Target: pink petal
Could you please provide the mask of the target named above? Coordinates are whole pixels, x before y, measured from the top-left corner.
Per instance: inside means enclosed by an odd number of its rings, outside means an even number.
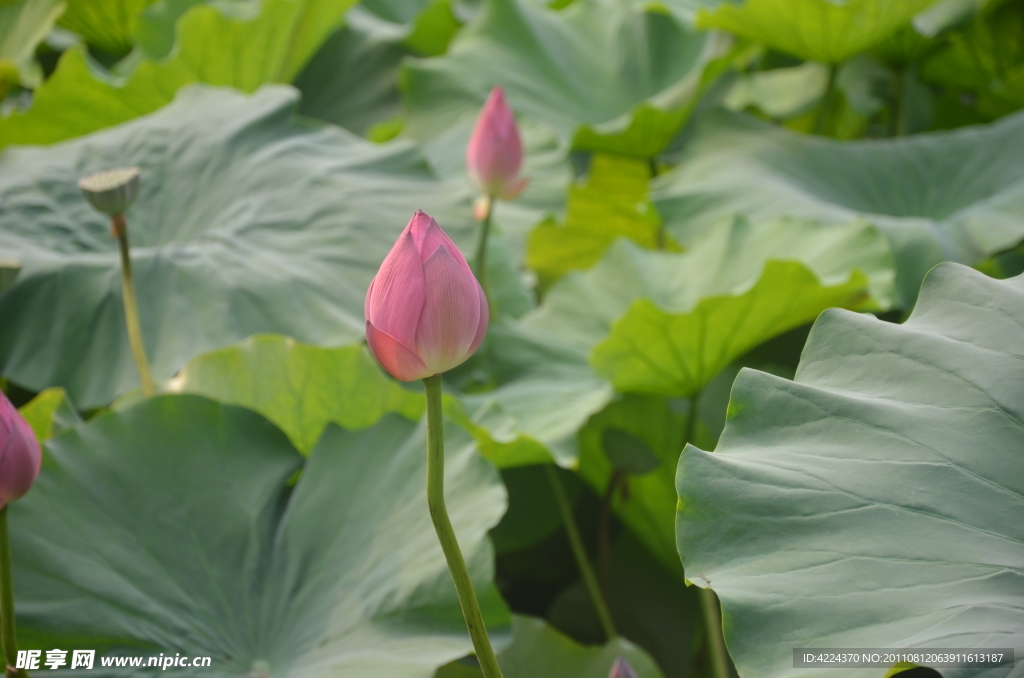
[[[424,264],[426,287],[426,297],[418,328],[416,348],[419,356],[432,371],[439,373],[461,364],[470,354],[470,348],[478,332],[481,308],[479,283],[444,247],[440,247]]]
[[[447,235],[431,217],[428,222],[421,228],[413,230],[413,236],[419,250],[421,262],[425,262],[435,254],[439,248],[445,248],[448,252],[464,269],[468,274],[473,275],[472,271],[461,252]]]
[[[4,396],[0,406],[4,410],[0,416],[0,483],[0,508],[24,496],[29,490],[39,474],[41,463],[41,449],[32,429],[9,401]]]
[[[489,320],[489,306],[484,292],[481,286],[477,283],[480,306],[480,317],[478,323],[477,331],[469,350],[469,356],[476,352],[485,337],[488,328]]]
[[[434,375],[413,351],[389,334],[375,327],[371,321],[366,322],[366,336],[368,345],[375,358],[386,371],[398,380],[405,381],[413,381]]]
[[[417,324],[422,311],[425,297],[423,268],[412,235],[407,228],[385,259],[369,288],[364,308],[366,320],[373,323],[377,328],[409,346],[415,345]]]
[[[499,196],[508,192],[508,187],[517,177],[521,169],[523,157],[523,147],[513,113],[506,103],[502,88],[496,85],[492,90],[474,127],[467,149],[467,164],[471,177],[488,195]]]

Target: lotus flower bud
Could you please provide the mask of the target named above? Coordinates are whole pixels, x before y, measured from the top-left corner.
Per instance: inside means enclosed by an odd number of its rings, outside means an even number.
[[[523,147],[515,119],[505,100],[502,88],[496,85],[492,90],[474,127],[467,149],[467,165],[471,177],[484,194],[495,198],[512,199],[524,189],[528,180],[524,177],[519,177],[523,159]]]
[[[100,171],[84,176],[77,182],[84,197],[96,210],[111,216],[122,214],[135,199],[138,192],[140,171],[140,167],[129,167]]]
[[[432,218],[420,210],[412,218],[383,262],[368,291],[365,303],[366,336],[370,350],[384,369],[400,381],[412,381],[435,375],[458,366],[474,353],[484,338],[488,323],[488,307],[485,294],[460,251]]]
[[[29,425],[5,395],[0,392],[0,508],[22,497],[31,487],[40,471],[41,461],[41,449],[33,431]]]
[[[608,678],[638,678],[638,674],[624,657],[619,656],[612,667]]]

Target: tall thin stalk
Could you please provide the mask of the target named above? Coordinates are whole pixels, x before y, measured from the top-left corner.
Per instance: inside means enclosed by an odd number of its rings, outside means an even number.
[[[430,514],[456,588],[462,610],[484,678],[502,678],[502,674],[488,636],[476,593],[447,511],[444,496],[444,439],[441,378],[439,374],[423,379],[425,387],[428,441],[427,452],[427,499]]]
[[[492,217],[494,209],[494,198],[490,196],[483,197],[484,205],[484,211],[480,218],[481,232],[477,244],[477,249],[474,260],[475,274],[487,299],[490,318],[494,319],[496,311],[490,289],[486,266],[489,237],[492,225]]]
[[[570,545],[578,567],[595,609],[602,628],[608,640],[614,639],[618,635],[606,601],[601,591],[597,578],[588,558],[571,506],[564,489],[555,469],[552,465],[547,465],[546,470],[556,501],[564,522]]]
[[[717,597],[711,588],[702,588],[699,592],[702,611],[704,619],[709,652],[714,678],[730,678],[729,661],[722,631],[722,625]]]
[[[117,238],[120,252],[122,292],[127,330],[132,353],[140,376],[143,394],[147,397],[154,395],[156,390],[145,349],[138,312],[136,296],[132,273],[126,221],[123,213],[111,216],[112,234]]]

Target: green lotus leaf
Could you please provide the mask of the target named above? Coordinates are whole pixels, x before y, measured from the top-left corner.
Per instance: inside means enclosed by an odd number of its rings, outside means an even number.
[[[406,57],[435,55],[443,53],[460,25],[453,16],[449,0],[435,0],[431,2],[363,2],[346,14],[345,24],[328,38],[295,80],[295,84],[303,93],[302,114],[341,125],[352,131],[376,139],[393,136],[401,130],[401,106],[398,85],[399,66]]]
[[[65,391],[60,388],[50,388],[41,392],[28,403],[18,410],[33,430],[40,443],[66,428],[81,422],[81,418],[68,399]]]
[[[1024,550],[1024,481],[1020,455],[1024,441],[1024,276],[999,282],[958,264],[945,263],[929,273],[911,318],[901,326],[836,309],[823,314],[812,329],[794,382],[747,369],[735,381],[725,430],[714,454],[688,445],[678,467],[678,547],[690,582],[713,588],[722,602],[726,639],[740,674],[754,678],[793,675],[793,647],[1014,648],[1017,657],[1024,649],[1024,610],[1020,596]],[[969,674],[994,677],[1020,674],[1006,666]],[[833,669],[800,669],[807,676],[832,676]],[[876,670],[846,671],[849,676],[879,676]],[[944,676],[965,675],[961,670],[939,669]]]
[[[821,64],[814,62],[806,62],[798,66],[741,74],[723,103],[732,110],[742,110],[748,107],[753,107],[774,118],[783,119],[808,111],[825,93],[827,87],[828,75],[827,69]]]
[[[608,678],[611,667],[619,656],[625,657],[637,672],[638,678],[662,678],[663,674],[654,662],[640,649],[628,641],[618,638],[603,646],[595,647],[584,647],[550,626],[541,619],[518,615],[513,618],[513,641],[498,657],[504,678]],[[442,668],[437,673],[435,678],[481,678],[482,674],[479,668],[456,663]]]
[[[83,647],[83,640],[101,656],[175,654],[212,657],[212,668],[182,671],[182,675],[253,675],[430,678],[437,667],[471,651],[453,585],[425,506],[425,427],[392,415],[373,428],[351,433],[331,425],[308,460],[303,460],[284,434],[256,413],[191,395],[158,396],[130,408],[107,413],[47,441],[44,469],[29,495],[11,507],[12,543],[18,592],[19,631],[25,647]],[[493,556],[486,535],[505,509],[504,489],[492,467],[477,456],[470,438],[453,427],[447,436],[447,503],[478,591],[489,628],[501,635],[509,615],[491,583]],[[304,471],[292,489],[288,481],[299,468]],[[159,669],[141,670],[140,675],[159,675]]]
[[[321,348],[300,343],[290,338],[274,335],[258,335],[238,344],[198,356],[189,361],[168,385],[168,390],[178,393],[195,393],[224,403],[240,405],[260,413],[286,433],[297,449],[306,456],[310,453],[330,422],[349,430],[357,430],[371,426],[392,411],[417,421],[424,412],[424,397],[420,394],[403,388],[385,375],[363,344],[335,348]]]
[[[537,273],[544,287],[571,270],[588,268],[595,264],[618,237],[625,237],[642,246],[652,249],[665,242],[659,219],[648,199],[648,186],[651,174],[648,162],[639,159],[595,153],[591,159],[586,181],[570,186],[567,201],[565,223],[560,225],[554,218],[547,218],[530,233],[526,254],[527,265]]]
[[[261,0],[258,12],[229,17],[208,4],[192,7],[177,23],[177,48],[167,60],[142,59],[126,78],[116,79],[100,72],[81,47],[65,51],[53,75],[36,91],[30,110],[0,120],[0,147],[9,144],[47,144],[85,134],[122,123],[154,111],[171,102],[178,89],[192,82],[228,86],[250,93],[266,83],[290,83],[355,0]]]
[[[647,158],[659,154],[681,127],[712,77],[704,78],[705,65],[723,50],[722,40],[693,32],[667,13],[610,0],[580,0],[559,11],[525,0],[494,0],[483,5],[478,15],[457,34],[445,56],[407,62],[401,80],[408,111],[405,131],[419,139],[434,138],[463,116],[475,117],[492,86],[503,85],[510,105],[516,112],[549,125],[576,148]]]
[[[699,28],[719,28],[802,58],[836,65],[869,49],[910,22],[922,10],[936,0],[904,0],[900,2],[885,0],[848,0],[841,2],[826,0],[747,0],[743,5],[724,3],[712,9],[702,9],[698,14],[696,23]]]
[[[481,351],[491,359],[490,370],[498,377],[499,385],[491,391],[463,394],[445,410],[453,419],[472,432],[480,445],[481,453],[501,468],[554,462],[566,468],[578,465],[577,432],[591,415],[603,409],[613,398],[611,383],[595,374],[581,354],[548,333],[534,331],[513,319],[490,324],[488,340]]]
[[[675,468],[689,428],[689,413],[684,403],[682,408],[664,398],[637,394],[626,394],[592,417],[579,432],[579,474],[598,496],[604,496],[615,469],[604,449],[604,433],[609,430],[624,430],[644,441],[657,459],[658,465],[651,473],[626,479],[628,496],[618,494],[613,497],[612,508],[617,516],[661,563],[675,573],[681,575],[675,541],[674,511],[677,499],[675,491]]]
[[[993,7],[1005,0],[939,0],[916,16],[912,24],[918,33],[927,37],[934,37],[943,31],[969,20],[989,7]]]
[[[1024,108],[1024,49],[1019,38],[1024,29],[1024,7],[1019,3],[1007,3],[979,16],[965,29],[949,36],[946,46],[924,65],[924,74],[927,79],[938,84],[974,93],[977,97],[977,109],[986,119],[995,119]]]
[[[346,24],[327,39],[294,81],[303,94],[300,110],[303,115],[334,123],[362,136],[373,133],[375,126],[396,119],[400,112],[400,97],[398,89],[398,71],[401,60],[415,53],[403,44],[408,32],[404,27],[382,22],[362,7],[355,7],[346,16]]]
[[[19,83],[27,87],[36,87],[42,79],[42,71],[35,59],[35,49],[45,38],[65,8],[64,0],[22,0],[0,4],[0,101],[5,95],[10,84]]]
[[[948,260],[970,263],[1017,244],[1024,236],[1024,114],[1011,117],[989,126],[882,141],[834,142],[771,127],[745,116],[724,114],[707,118],[677,169],[659,176],[652,184],[652,198],[668,229],[682,244],[688,244],[726,215],[742,212],[756,222],[788,215],[834,224],[864,218],[879,227],[891,242],[896,256],[898,303],[911,306],[924,276],[935,264]]]
[[[475,227],[470,216],[468,188],[439,181],[410,142],[374,145],[337,128],[294,121],[295,90],[272,85],[249,97],[230,90],[197,86],[184,91],[170,107],[132,123],[51,148],[6,150],[0,158],[0,249],[21,258],[24,267],[14,286],[0,297],[0,314],[14,331],[0,331],[0,367],[7,378],[31,390],[62,385],[80,408],[103,406],[138,384],[124,328],[116,241],[109,236],[109,223],[86,203],[75,184],[80,175],[105,167],[139,165],[142,169],[140,195],[126,213],[142,329],[155,378],[169,380],[191,357],[264,332],[285,334],[315,345],[344,345],[363,339],[365,289],[414,210],[427,210],[463,248],[472,243]]]
[[[524,322],[548,329],[588,356],[597,374],[612,380],[617,390],[685,397],[700,390],[726,365],[768,339],[813,320],[824,309],[835,306],[869,310],[886,309],[891,301],[892,256],[884,238],[873,228],[860,224],[843,227],[822,227],[812,222],[785,219],[753,225],[740,217],[723,222],[685,253],[651,252],[621,239],[595,268],[567,276],[549,292],[541,308],[524,317]]]
[[[129,52],[135,43],[134,36],[138,24],[139,14],[156,0],[66,0],[67,8],[60,20],[59,25],[82,36],[87,43],[113,55],[120,55]]]

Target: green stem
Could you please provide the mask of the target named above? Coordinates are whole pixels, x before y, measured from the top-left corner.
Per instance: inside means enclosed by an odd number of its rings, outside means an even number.
[[[488,243],[491,227],[494,204],[494,198],[486,195],[486,210],[481,221],[481,232],[478,241],[476,254],[474,259],[475,273],[487,300],[491,321],[496,317],[496,311],[491,294],[486,268],[486,264]]]
[[[830,63],[826,91],[823,97],[817,113],[814,128],[814,134],[819,135],[823,133],[826,125],[827,120],[832,108],[835,92],[838,66]]]
[[[711,589],[705,588],[699,590],[700,602],[704,619],[707,641],[707,648],[710,656],[714,678],[730,678],[729,661],[724,639],[717,597]]]
[[[546,469],[566,530],[572,550],[585,585],[588,591],[597,614],[599,621],[608,640],[614,639],[618,634],[616,630],[606,601],[602,595],[597,578],[587,556],[573,512],[572,507],[567,497],[561,482],[553,465],[547,465]]]
[[[121,262],[121,273],[123,300],[128,336],[135,363],[140,376],[143,394],[147,397],[155,395],[156,390],[145,349],[138,313],[137,303],[131,265],[126,221],[123,214],[119,214],[112,217],[112,230],[119,243]]]
[[[17,654],[16,629],[12,565],[8,525],[8,507],[6,504],[0,511],[0,636],[6,661],[6,678],[27,678],[28,674],[24,669],[15,669]]]
[[[457,591],[462,610],[484,678],[502,678],[502,674],[488,636],[479,604],[465,561],[447,512],[444,495],[444,441],[441,376],[437,374],[423,379],[425,388],[428,438],[427,471],[427,500],[431,517]]]

